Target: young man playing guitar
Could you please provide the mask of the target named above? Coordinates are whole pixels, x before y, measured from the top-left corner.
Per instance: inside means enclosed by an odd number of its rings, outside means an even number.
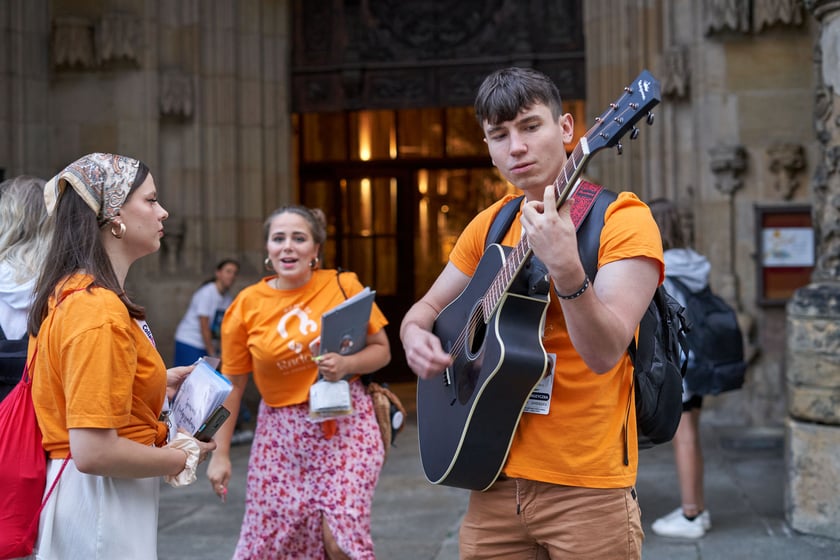
[[[637,451],[635,412],[632,399],[633,367],[626,350],[664,272],[660,234],[648,208],[633,193],[623,192],[607,207],[600,239],[597,278],[588,278],[579,256],[576,231],[570,212],[574,196],[559,206],[556,182],[569,167],[564,145],[573,139],[573,116],[563,112],[559,92],[548,77],[531,69],[509,68],[489,74],[478,91],[475,108],[493,162],[503,176],[526,194],[517,219],[501,241],[509,247],[526,240],[549,273],[551,288],[546,296],[547,309],[528,324],[539,354],[544,347],[546,372],[538,371],[547,401],[532,411],[522,411],[502,466],[489,487],[471,493],[469,507],[460,530],[461,559],[510,558],[640,559],[643,533],[635,490]],[[409,366],[423,383],[453,383],[449,377],[461,339],[442,343],[435,326],[441,312],[456,301],[478,274],[488,228],[510,194],[477,215],[466,227],[452,251],[447,265],[428,292],[405,314],[400,333]],[[465,399],[466,380],[454,381],[451,403]],[[492,358],[488,353],[477,365],[500,373],[504,365],[487,364]],[[499,328],[487,328],[487,336],[502,331],[506,319],[502,316]],[[418,389],[418,421],[422,423],[421,395]],[[500,355],[514,354],[515,343]]]

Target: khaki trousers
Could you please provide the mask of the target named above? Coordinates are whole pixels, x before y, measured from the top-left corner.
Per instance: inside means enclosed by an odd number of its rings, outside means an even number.
[[[465,560],[487,559],[526,560],[637,560],[641,558],[641,550],[644,537],[635,488],[595,489],[565,486],[520,479],[501,479],[485,492],[471,492],[468,509],[460,530],[460,559]]]

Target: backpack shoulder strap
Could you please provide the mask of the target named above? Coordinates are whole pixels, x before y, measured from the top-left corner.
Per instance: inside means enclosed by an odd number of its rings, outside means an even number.
[[[488,231],[485,242],[485,249],[495,243],[500,243],[505,234],[510,228],[525,196],[521,195],[505,203],[499,211],[493,221]]]
[[[594,280],[598,270],[598,254],[600,246],[600,237],[605,221],[605,213],[608,206],[617,199],[617,194],[600,186],[582,180],[574,195],[575,204],[572,209],[572,218],[577,227],[578,250],[583,267],[590,280]],[[587,202],[586,207],[579,201],[585,198]]]

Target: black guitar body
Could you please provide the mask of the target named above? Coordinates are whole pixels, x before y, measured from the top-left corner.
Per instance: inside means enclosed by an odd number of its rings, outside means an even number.
[[[548,299],[509,293],[503,295],[494,313],[486,321],[480,303],[504,261],[504,251],[500,245],[491,245],[484,254],[470,282],[461,294],[437,316],[433,331],[453,357],[453,364],[438,377],[418,381],[417,398],[418,431],[421,461],[427,479],[432,483],[483,491],[495,481],[503,466],[528,397],[544,375],[549,363],[542,341]]]

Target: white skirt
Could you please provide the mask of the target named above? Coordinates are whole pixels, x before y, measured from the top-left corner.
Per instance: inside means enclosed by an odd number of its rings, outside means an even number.
[[[89,560],[157,560],[157,531],[160,484],[160,477],[138,479],[105,477],[80,473],[71,458],[61,476],[59,482],[46,504],[40,516],[38,539],[36,543],[34,558],[44,560],[84,559]],[[46,493],[60,470],[64,459],[48,460]]]

